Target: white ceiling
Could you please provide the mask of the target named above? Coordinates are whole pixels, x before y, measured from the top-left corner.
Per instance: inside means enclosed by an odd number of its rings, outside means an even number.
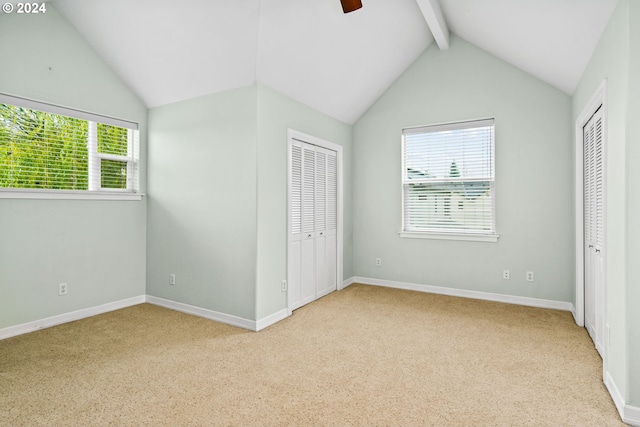
[[[441,4],[451,31],[462,38],[571,95],[574,91],[618,0],[442,0]]]
[[[363,9],[344,15],[337,0],[54,0],[54,4],[112,68],[148,106],[152,107],[251,84],[257,80],[309,106],[348,123],[354,123],[434,39],[415,0],[363,0]],[[453,33],[568,93],[573,92],[617,1],[608,0],[440,0],[445,19]]]

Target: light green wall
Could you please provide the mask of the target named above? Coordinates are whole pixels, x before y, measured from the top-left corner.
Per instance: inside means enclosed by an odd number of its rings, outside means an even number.
[[[286,307],[286,294],[281,292],[280,287],[281,281],[286,278],[287,212],[287,129],[290,128],[343,146],[344,180],[344,213],[343,276],[347,278],[353,276],[352,261],[352,225],[351,164],[352,160],[351,139],[351,126],[318,112],[283,95],[259,83],[258,89],[258,208],[257,281],[257,318],[260,319]]]
[[[609,82],[608,177],[608,321],[612,331],[607,368],[630,405],[640,406],[640,327],[640,309],[640,263],[640,198],[635,190],[640,183],[640,121],[640,58],[640,2],[621,0],[572,99],[455,36],[447,52],[431,46],[353,127],[328,117],[260,84],[157,108],[150,112],[152,126],[148,201],[24,200],[0,199],[0,328],[6,327],[148,293],[153,295],[251,319],[260,319],[287,306],[279,283],[286,275],[286,128],[292,128],[344,146],[344,278],[360,276],[566,301],[574,301],[573,244],[573,123],[604,77]],[[403,127],[495,116],[498,244],[400,238],[400,132]],[[141,130],[141,188],[146,189],[147,110],[49,2],[46,15],[0,15],[0,92],[138,122]],[[57,297],[57,283],[69,282],[69,295]],[[524,270],[536,271],[536,283],[524,282]],[[501,280],[501,271],[507,267],[513,273],[510,282]],[[178,275],[175,287],[168,284],[169,272]],[[375,268],[373,260],[382,257],[383,267]]]
[[[145,201],[30,200],[0,199],[0,328],[6,327],[145,294]],[[47,3],[47,14],[36,15],[0,14],[0,92],[138,122],[141,129],[141,151],[146,147],[146,108],[110,70],[75,30],[56,10],[52,3]],[[56,295],[59,282],[69,283],[69,293],[62,297]]]
[[[261,84],[251,86],[151,109],[149,114],[148,241],[148,294],[254,320],[263,318],[286,307],[286,294],[280,291],[281,281],[286,278],[287,128],[293,128],[344,146],[345,163],[351,161],[351,127],[292,100]],[[345,177],[345,278],[351,275],[351,234],[350,173],[347,165]],[[168,282],[169,273],[177,274],[177,285],[171,286]]]
[[[629,79],[627,125],[627,205],[628,228],[627,233],[627,303],[626,307],[629,372],[629,404],[640,408],[640,262],[640,204],[640,131],[640,1],[629,1],[629,29],[630,33],[629,56]]]
[[[607,252],[606,256],[607,268],[607,317],[606,322],[612,328],[606,369],[611,375],[624,397],[628,397],[627,370],[627,319],[626,314],[627,294],[626,290],[627,280],[627,206],[627,119],[629,68],[629,39],[628,0],[620,0],[606,28],[573,96],[573,123],[582,112],[604,79],[608,81],[608,123],[606,160],[607,176]]]
[[[154,108],[149,111],[148,192],[147,294],[249,319],[255,319],[256,239],[256,85]],[[176,286],[169,285],[169,273],[176,274]]]
[[[571,104],[567,95],[453,35],[449,50],[441,51],[434,45],[430,46],[366,113],[354,126],[354,269],[356,276],[570,302],[574,279],[572,197]],[[401,129],[407,127],[484,118],[495,117],[496,141],[496,190],[498,243],[454,241],[400,238],[401,216]],[[535,271],[535,283],[525,282],[526,270]],[[502,269],[511,270],[511,280],[502,280]],[[382,267],[375,267],[375,257],[382,258]]]

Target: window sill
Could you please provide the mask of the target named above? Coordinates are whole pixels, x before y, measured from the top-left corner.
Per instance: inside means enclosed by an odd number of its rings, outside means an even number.
[[[467,234],[445,233],[423,232],[412,232],[402,231],[398,233],[400,237],[407,238],[432,239],[447,240],[472,241],[485,242],[497,242],[499,237],[497,234]]]
[[[39,199],[62,200],[120,200],[137,201],[142,200],[143,194],[139,193],[123,192],[104,192],[72,191],[32,190],[25,190],[3,189],[0,192],[0,199]]]

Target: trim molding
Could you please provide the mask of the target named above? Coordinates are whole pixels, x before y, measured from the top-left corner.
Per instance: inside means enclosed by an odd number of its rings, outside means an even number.
[[[78,310],[54,316],[0,329],[0,340],[46,328],[113,311],[135,305],[141,304],[145,302],[145,295],[141,295],[135,297]]]
[[[255,322],[255,327],[254,331],[258,332],[290,316],[287,308],[286,308],[260,319]]]
[[[608,391],[621,417],[623,418],[624,410],[625,403],[623,397],[614,381],[609,372],[606,372],[604,381]]]
[[[623,420],[624,422],[633,426],[640,426],[640,407],[637,407],[629,405],[625,405]]]
[[[346,288],[352,284],[355,283],[354,276],[344,280],[342,283],[342,287],[339,289],[342,290]]]
[[[570,310],[575,322],[580,326],[578,323],[578,320],[576,306],[573,304],[571,304],[571,310]]]
[[[352,278],[354,283],[359,283],[368,285],[379,286],[430,293],[467,298],[484,300],[543,308],[554,309],[566,311],[571,311],[574,305],[569,302],[541,299],[528,297],[516,296],[475,291],[410,283],[368,278],[356,276]]]
[[[606,372],[605,377],[605,384],[609,392],[623,422],[633,426],[640,426],[640,407],[637,407],[626,404],[623,397],[609,372]]]
[[[185,313],[212,320],[246,329],[253,331],[256,331],[256,321],[211,310],[183,303],[173,301],[153,296],[147,295],[146,298],[146,302],[155,305]]]
[[[266,328],[290,316],[286,308],[256,321],[243,318],[203,308],[148,295],[141,295],[134,297],[101,305],[54,316],[0,329],[0,340],[46,328],[82,319],[128,307],[140,304],[147,303],[208,319],[257,332]]]

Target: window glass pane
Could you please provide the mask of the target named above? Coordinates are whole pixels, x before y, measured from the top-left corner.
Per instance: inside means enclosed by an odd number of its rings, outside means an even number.
[[[495,232],[494,171],[494,128],[492,119],[473,122],[467,122],[408,129],[403,132],[403,155],[404,159],[403,198],[404,231],[425,232],[475,233],[490,234]]]
[[[75,190],[88,190],[88,180],[87,121],[0,103],[0,188],[25,188]]]
[[[127,162],[113,160],[101,159],[101,187],[111,189],[127,189]]]
[[[2,189],[75,190],[79,191],[128,190],[135,194],[136,187],[135,176],[128,176],[130,170],[136,171],[134,156],[137,150],[138,132],[135,124],[79,111],[0,94],[0,190],[2,198],[13,193]]]
[[[405,187],[405,231],[492,231],[492,212],[491,183],[487,181],[482,182],[474,181],[470,182],[444,183],[440,184],[410,184]]]
[[[100,153],[127,156],[128,150],[128,129],[99,123],[97,124],[98,142],[98,152]]]
[[[409,134],[405,136],[405,161],[406,179],[421,179],[430,178],[439,179],[452,177],[473,178],[482,178],[491,176],[492,168],[493,126],[475,128]]]

